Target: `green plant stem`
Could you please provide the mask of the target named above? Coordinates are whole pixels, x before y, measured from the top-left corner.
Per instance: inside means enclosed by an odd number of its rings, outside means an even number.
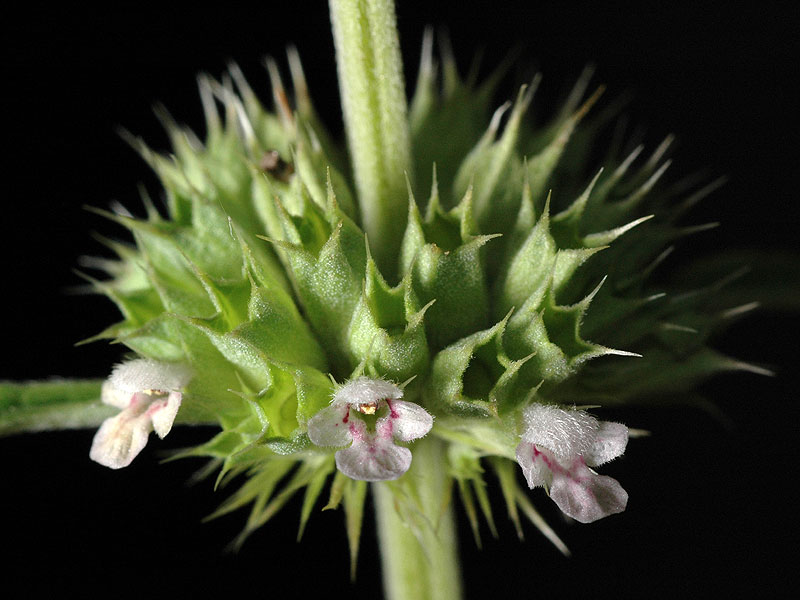
[[[102,379],[53,379],[46,381],[12,382],[0,380],[0,436],[12,435],[17,433],[73,429],[96,428],[107,418],[118,414],[119,408],[103,404],[101,400]],[[212,424],[205,415],[197,416],[182,410],[175,423],[201,425]]]
[[[448,480],[444,467],[444,442],[430,436],[414,443],[412,468],[404,475],[403,484],[378,483],[373,486],[380,549],[381,553],[385,596],[387,600],[457,600],[462,597],[457,535]],[[391,485],[398,485],[409,497],[415,508],[401,517],[400,513],[403,509],[398,503]]]
[[[378,265],[387,277],[394,277],[397,271],[397,259],[407,216],[408,196],[405,176],[411,177],[411,152],[404,79],[393,0],[330,0],[330,10],[335,44],[339,83],[345,127],[358,196],[362,225],[371,243],[371,251]]]
[[[0,435],[9,435],[22,432],[43,431],[61,429],[73,429],[97,426],[106,418],[119,411],[100,402],[102,380],[74,380],[54,379],[50,381],[16,382],[0,381]]]

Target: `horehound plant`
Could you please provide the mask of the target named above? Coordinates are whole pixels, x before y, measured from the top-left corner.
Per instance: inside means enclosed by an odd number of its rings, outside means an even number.
[[[297,51],[287,53],[292,87],[285,87],[276,62],[268,60],[273,109],[268,111],[234,65],[220,82],[203,75],[198,82],[206,120],[205,142],[163,114],[174,152],[160,156],[132,135],[129,139],[164,184],[166,216],[144,197],[148,216],[140,220],[118,205],[106,215],[131,233],[134,245],[106,240],[119,259],[90,262],[107,274],[91,284],[117,304],[124,318],[95,337],[124,344],[131,352],[106,380],[0,384],[1,432],[98,426],[90,458],[115,470],[129,465],[154,432],[163,439],[174,424],[215,424],[220,430],[212,439],[175,457],[208,457],[219,486],[240,484],[214,515],[251,508],[237,545],[276,514],[291,497],[302,493],[301,532],[315,509],[343,507],[354,568],[367,491],[373,493],[388,598],[459,598],[461,591],[452,501],[457,489],[477,541],[482,519],[496,531],[486,483],[497,481],[514,525],[524,515],[565,554],[568,550],[534,507],[548,496],[570,518],[587,523],[625,510],[628,495],[618,482],[592,469],[622,454],[634,430],[601,419],[604,407],[670,399],[684,401],[702,379],[724,370],[764,370],[718,354],[706,345],[710,335],[756,305],[720,305],[720,291],[736,275],[693,290],[663,290],[652,284],[652,274],[681,238],[706,228],[678,225],[678,219],[720,182],[697,189],[662,185],[669,139],[650,152],[616,143],[607,148],[598,133],[614,111],[584,75],[548,123],[533,127],[528,112],[540,79],[523,86],[513,101],[493,107],[500,71],[482,83],[462,79],[448,52],[436,68],[431,34],[425,37],[416,90],[408,107],[392,0],[330,0],[347,146],[334,141],[316,115]]]

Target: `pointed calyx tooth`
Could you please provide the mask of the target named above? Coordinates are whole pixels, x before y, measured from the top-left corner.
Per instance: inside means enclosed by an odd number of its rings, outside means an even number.
[[[761,303],[758,301],[755,301],[724,310],[720,314],[721,318],[726,319],[732,319],[748,313],[760,307]]]
[[[272,57],[268,56],[264,58],[264,65],[267,69],[271,84],[274,102],[283,123],[289,129],[293,128],[294,124],[294,119],[289,101],[276,61]]]
[[[410,277],[411,288],[422,306],[435,302],[425,316],[425,330],[431,349],[436,350],[488,324],[489,313],[488,276],[483,247],[497,235],[477,235],[477,228],[472,220],[472,195],[470,187],[458,205],[446,212],[438,203],[438,194],[434,186],[425,219],[422,218],[412,193],[409,193],[408,222],[401,247],[400,264],[404,277]]]
[[[525,360],[519,361],[511,360],[504,350],[503,338],[511,316],[511,312],[493,326],[458,340],[442,350],[434,357],[431,378],[431,391],[437,407],[450,414],[473,417],[485,417],[497,414],[498,410],[505,409],[507,404],[514,404],[525,397],[523,382],[517,379],[517,373]]]
[[[421,306],[413,289],[410,274],[406,275],[397,287],[391,288],[381,275],[371,256],[368,256],[365,282],[363,292],[350,320],[347,340],[349,353],[353,362],[362,363],[369,366],[373,371],[382,373],[395,379],[409,378],[424,369],[430,357],[426,336],[425,314],[435,301],[430,301],[426,306]]]
[[[307,82],[298,50],[294,45],[287,46],[287,57],[291,75],[293,88],[295,92],[295,97],[299,112],[306,115],[310,114],[313,110],[312,104]]]
[[[246,79],[239,65],[236,62],[230,61],[227,66],[229,73],[237,87],[242,98],[249,111],[254,111],[260,104],[255,94]]]
[[[651,219],[655,216],[651,214],[632,221],[622,226],[606,231],[594,233],[587,235],[583,238],[583,244],[587,247],[595,248],[599,246],[607,245],[635,227]]]
[[[506,197],[507,179],[512,170],[508,165],[521,162],[517,154],[517,143],[519,138],[522,118],[529,106],[539,80],[538,75],[530,86],[522,86],[507,122],[499,139],[495,139],[501,118],[507,108],[505,104],[495,112],[488,130],[481,140],[464,160],[456,177],[456,189],[460,192],[466,190],[469,184],[474,184],[474,202],[475,220],[483,231],[504,231],[516,208],[517,196]]]
[[[573,247],[576,245],[582,245],[583,238],[581,228],[581,222],[586,206],[595,187],[604,170],[601,167],[578,198],[567,208],[552,217],[551,224],[552,233],[560,247]]]
[[[507,257],[495,282],[493,291],[495,299],[495,317],[506,312],[515,306],[520,307],[533,295],[542,295],[540,291],[549,286],[556,255],[556,245],[550,233],[549,216],[549,202],[546,202],[544,210],[535,225],[524,240],[518,240],[519,247],[514,249],[510,246],[506,249]]]
[[[210,76],[206,74],[200,74],[197,78],[197,83],[206,124],[206,127],[209,137],[218,135],[222,128],[221,121],[212,89]]]
[[[638,157],[644,149],[644,145],[640,144],[632,151],[626,157],[606,179],[599,184],[595,196],[595,201],[599,204],[603,203],[617,184],[621,181],[628,171],[632,164]]]

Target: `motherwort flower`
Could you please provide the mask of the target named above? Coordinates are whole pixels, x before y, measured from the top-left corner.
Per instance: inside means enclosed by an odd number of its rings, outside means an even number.
[[[145,446],[150,432],[155,431],[162,440],[171,429],[182,400],[181,388],[187,384],[190,378],[190,370],[183,365],[157,362],[149,359],[137,359],[115,366],[111,375],[103,384],[101,398],[103,403],[120,408],[120,413],[105,420],[95,435],[90,452],[91,459],[105,466],[116,469],[128,466]]]
[[[395,445],[394,440],[408,442],[424,436],[432,429],[433,417],[423,408],[412,402],[400,400],[403,396],[403,390],[391,382],[362,376],[347,383],[337,389],[330,405],[317,413],[308,423],[308,435],[312,442],[319,446],[341,446],[352,444],[348,448],[337,451],[335,457],[337,468],[343,473],[353,479],[368,481],[394,480],[403,475],[410,467],[412,457],[410,449]],[[378,415],[373,427],[369,426],[364,416]]]
[[[628,428],[621,424],[598,420],[584,411],[575,409],[564,410],[555,406],[533,404],[523,411],[525,430],[516,451],[516,457],[530,488],[544,485],[549,491],[549,495],[564,513],[585,524],[625,510],[629,495],[614,478],[597,474],[589,468],[612,460],[624,452],[628,438]]]

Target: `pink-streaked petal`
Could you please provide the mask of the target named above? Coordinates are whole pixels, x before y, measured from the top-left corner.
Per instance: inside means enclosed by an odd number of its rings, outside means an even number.
[[[404,392],[399,387],[388,381],[362,376],[348,382],[336,389],[333,397],[332,404],[348,404],[354,406],[365,404],[376,404],[384,400],[393,400],[402,398]]]
[[[555,462],[554,457],[545,450],[539,449],[533,444],[523,441],[516,446],[516,455],[517,461],[521,468],[528,484],[528,487],[532,489],[538,486],[548,486],[552,478],[552,472],[548,465]]]
[[[403,441],[411,441],[422,437],[430,431],[433,425],[433,417],[422,407],[412,402],[397,400],[388,400],[387,405],[389,409],[388,418],[392,421],[393,425],[392,433],[396,439]]]
[[[569,470],[558,470],[553,473],[553,479],[550,489],[550,497],[564,513],[582,523],[589,523],[610,515],[624,511],[628,500],[628,494],[615,479],[597,474],[588,469],[582,459],[578,457],[573,463]]]
[[[347,476],[353,479],[367,481],[380,481],[393,480],[399,478],[409,469],[412,459],[412,453],[406,448],[398,446],[374,436],[366,436],[362,439],[354,441],[353,445],[349,448],[336,452],[335,457],[337,468]]]
[[[125,410],[114,417],[106,419],[95,434],[90,452],[90,459],[113,469],[118,469],[128,466],[146,445],[151,426],[150,419],[143,415],[133,417],[129,411]]]
[[[153,401],[148,408],[146,413],[151,420],[154,430],[158,436],[162,439],[170,432],[178,411],[181,405],[182,396],[181,392],[170,392],[166,398],[160,398]]]
[[[586,464],[592,466],[598,466],[620,456],[624,453],[628,440],[628,428],[624,425],[617,423],[604,421],[600,422],[598,431],[593,445],[589,452],[584,457]]]
[[[348,405],[332,405],[322,409],[307,422],[307,432],[310,439],[316,446],[344,446],[350,444],[353,438],[350,430],[354,427],[358,427],[358,423],[364,424],[360,420],[350,416],[350,409]]]

